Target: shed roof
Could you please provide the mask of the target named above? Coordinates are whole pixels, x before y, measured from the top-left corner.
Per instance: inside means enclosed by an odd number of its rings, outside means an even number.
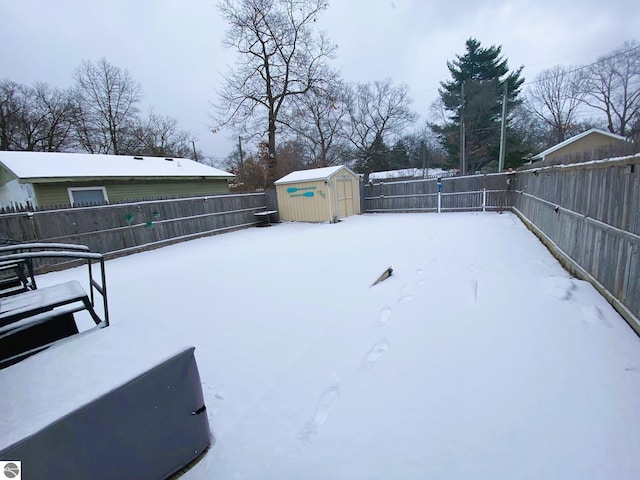
[[[233,174],[184,158],[174,158],[76,153],[27,152],[1,151],[0,156],[0,163],[20,180],[49,180],[59,178],[114,178],[183,178],[187,177],[210,178],[232,178]]]
[[[582,133],[572,137],[532,157],[532,159],[540,159],[554,152],[591,134],[597,133],[611,138],[617,140],[625,141],[627,139],[625,137],[618,135],[602,130],[595,128],[593,128]]]
[[[327,179],[342,169],[345,169],[354,175],[356,175],[352,170],[343,165],[335,166],[304,170],[295,171],[274,182],[276,185],[309,181],[325,180]]]

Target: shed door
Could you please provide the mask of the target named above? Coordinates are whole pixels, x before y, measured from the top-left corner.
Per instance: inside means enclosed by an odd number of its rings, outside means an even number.
[[[353,182],[349,179],[337,179],[336,183],[337,189],[338,217],[340,218],[350,216],[354,214],[354,201]]]

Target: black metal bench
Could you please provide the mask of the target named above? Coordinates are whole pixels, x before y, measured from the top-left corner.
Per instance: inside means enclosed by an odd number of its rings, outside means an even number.
[[[31,286],[28,277],[25,272],[27,269],[25,262],[15,261],[0,261],[0,297],[11,295],[28,290]]]
[[[74,313],[86,310],[98,328],[109,326],[104,258],[101,254],[78,250],[76,251],[46,251],[15,253],[0,257],[1,261],[8,264],[12,262],[24,262],[32,265],[33,260],[59,257],[87,261],[89,276],[89,293],[86,292],[79,282],[73,281],[38,289],[33,281],[34,288],[0,298],[0,368],[4,368],[46,348],[55,342],[79,332],[74,317]],[[96,260],[100,266],[101,282],[94,280],[92,264]],[[102,296],[102,318],[96,310],[96,292]]]
[[[29,290],[35,290],[37,287],[34,272],[33,260],[28,258],[21,258],[9,261],[4,258],[8,255],[45,250],[50,251],[56,251],[89,252],[89,248],[84,245],[57,243],[32,242],[28,243],[19,243],[0,246],[0,298]]]
[[[44,313],[53,313],[59,307],[76,304],[73,310],[69,310],[65,313],[72,313],[86,309],[98,326],[102,321],[94,310],[87,294],[76,280],[48,287],[24,292],[3,298],[0,304],[0,328],[21,320],[37,316]]]

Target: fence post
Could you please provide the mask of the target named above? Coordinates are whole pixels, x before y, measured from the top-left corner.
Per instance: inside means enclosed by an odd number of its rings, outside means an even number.
[[[486,188],[483,188],[482,203],[482,212],[485,212],[486,206]]]
[[[437,187],[438,191],[437,202],[437,213],[441,213],[441,198],[442,182],[442,178],[438,176],[437,181]]]

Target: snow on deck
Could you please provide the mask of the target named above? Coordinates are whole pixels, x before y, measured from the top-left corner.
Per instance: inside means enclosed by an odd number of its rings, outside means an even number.
[[[209,418],[218,443],[182,478],[251,479],[384,479],[397,478],[640,479],[640,408],[640,339],[589,284],[572,278],[513,214],[454,213],[450,214],[388,214],[351,217],[337,224],[287,223],[192,241],[106,262],[112,324],[135,324],[137,332],[147,332],[145,349],[162,349],[167,340],[195,346]],[[81,278],[85,271],[76,269],[43,276],[40,285]],[[371,283],[390,265],[394,271],[390,278],[372,288]],[[36,382],[40,371],[32,360],[30,373]]]

